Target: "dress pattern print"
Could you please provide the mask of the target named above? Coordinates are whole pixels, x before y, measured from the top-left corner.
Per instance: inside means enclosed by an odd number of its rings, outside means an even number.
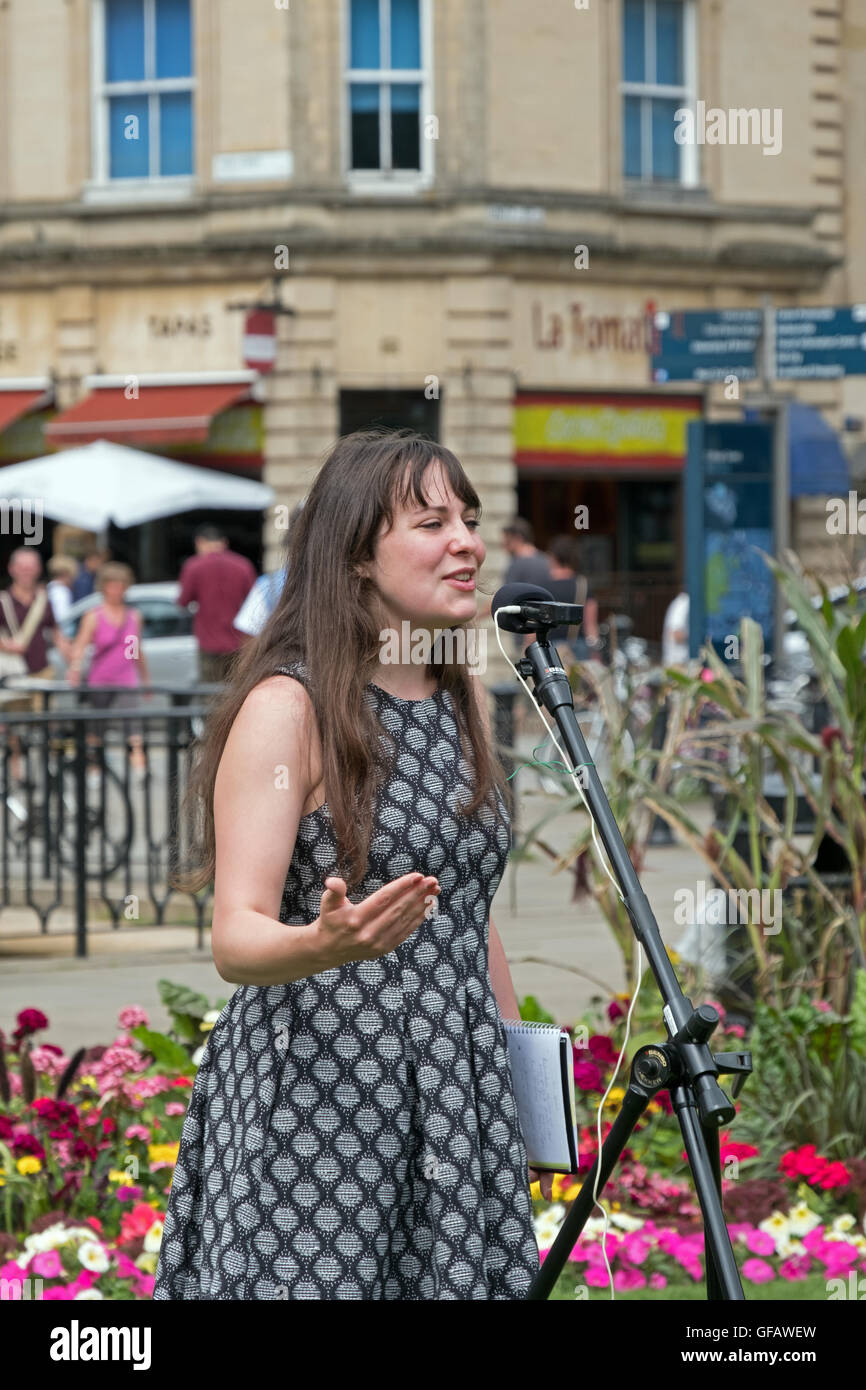
[[[462,753],[453,698],[443,689],[422,700],[403,700],[369,684],[362,695],[379,718],[381,745],[396,756],[390,775],[377,792],[367,873],[351,896],[356,903],[399,876],[417,871],[438,877],[441,895],[419,928],[393,951],[375,960],[355,961],[285,985],[237,987],[210,1033],[190,1097],[169,1199],[153,1294],[155,1300],[487,1300],[523,1299],[539,1269],[525,1147],[516,1112],[507,1044],[488,968],[489,908],[506,864],[511,831],[504,801],[497,792],[497,814],[486,804],[469,819],[454,814],[471,794],[472,770]],[[301,818],[279,916],[289,926],[316,920],[325,878],[337,869],[336,840],[326,804]],[[303,662],[280,671],[305,681]]]

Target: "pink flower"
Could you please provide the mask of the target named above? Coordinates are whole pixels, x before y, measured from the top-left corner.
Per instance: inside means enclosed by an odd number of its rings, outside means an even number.
[[[811,1258],[807,1255],[789,1257],[780,1264],[779,1273],[782,1278],[791,1281],[805,1279],[808,1275],[811,1265]]]
[[[49,1250],[36,1254],[33,1258],[30,1266],[34,1274],[43,1278],[57,1278],[63,1275],[63,1265],[57,1250]]]
[[[184,1103],[176,1101],[168,1101],[165,1106],[165,1114],[168,1116],[181,1116],[185,1114],[187,1108]]]
[[[742,1267],[742,1272],[746,1279],[753,1283],[760,1284],[772,1281],[775,1277],[773,1269],[766,1261],[759,1259],[750,1259],[745,1261]]]
[[[143,1190],[140,1186],[132,1185],[120,1185],[117,1189],[115,1194],[118,1201],[122,1202],[139,1198],[142,1196]]]
[[[43,1290],[42,1296],[43,1300],[71,1300],[74,1298],[73,1285],[56,1284]]]
[[[661,1289],[667,1286],[667,1279],[663,1274],[656,1272],[651,1274],[649,1280],[649,1286],[654,1289]]]
[[[128,1139],[140,1139],[146,1142],[150,1140],[151,1132],[147,1126],[140,1124],[133,1124],[128,1126],[124,1132],[124,1137]]]
[[[734,1024],[726,1025],[725,1032],[740,1039],[745,1038],[745,1029],[742,1025]]]
[[[143,1275],[139,1280],[139,1287],[143,1295],[148,1298],[152,1297],[155,1286],[155,1275]]]
[[[772,1255],[775,1251],[775,1242],[769,1233],[756,1229],[746,1235],[746,1246],[754,1255]]]
[[[13,1260],[0,1267],[0,1280],[17,1280],[26,1278],[27,1274],[27,1269],[19,1265]]]
[[[63,1055],[59,1055],[52,1049],[41,1046],[32,1048],[30,1055],[34,1070],[39,1074],[43,1074],[55,1079],[60,1077],[64,1071],[69,1059]]]
[[[647,1278],[638,1270],[626,1267],[618,1270],[614,1273],[614,1289],[623,1291],[646,1287]]]
[[[609,1287],[609,1280],[607,1272],[603,1264],[595,1264],[588,1267],[584,1276],[587,1285],[591,1287]]]
[[[129,1005],[118,1011],[118,1020],[121,1027],[126,1030],[139,1026],[149,1027],[149,1018],[145,1010],[137,1005]]]
[[[831,1006],[825,1001],[821,1000],[816,1002],[815,1006],[817,1010],[824,1012],[831,1012]]]

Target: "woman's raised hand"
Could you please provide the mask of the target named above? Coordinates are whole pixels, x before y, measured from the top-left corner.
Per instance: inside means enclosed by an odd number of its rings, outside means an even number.
[[[340,877],[326,877],[317,926],[323,940],[325,954],[335,967],[354,960],[375,959],[392,951],[413,933],[436,906],[435,899],[441,889],[435,877],[426,877],[419,873],[409,873],[385,885],[358,904],[352,903],[347,896],[347,885]]]

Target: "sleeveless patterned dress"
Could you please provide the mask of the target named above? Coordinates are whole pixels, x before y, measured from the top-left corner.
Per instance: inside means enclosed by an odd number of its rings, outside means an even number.
[[[524,1298],[538,1269],[525,1146],[516,1113],[507,1045],[488,969],[489,908],[506,866],[511,830],[504,801],[497,792],[498,813],[484,805],[470,821],[453,813],[469,799],[472,771],[461,750],[454,704],[447,690],[421,700],[403,700],[369,684],[363,694],[378,716],[383,746],[396,742],[395,768],[378,792],[367,872],[351,897],[356,903],[403,873],[437,875],[441,895],[419,928],[392,952],[375,960],[355,961],[285,985],[238,987],[209,1034],[185,1118],[155,1278],[154,1299],[503,1300]],[[336,870],[336,846],[327,804],[301,817],[279,916],[288,926],[316,919],[325,878]],[[306,669],[297,663],[279,670],[304,682]]]

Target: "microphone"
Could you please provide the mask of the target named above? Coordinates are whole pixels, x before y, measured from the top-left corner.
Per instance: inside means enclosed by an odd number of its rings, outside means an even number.
[[[503,586],[496,592],[491,604],[491,613],[496,621],[497,611],[502,610],[498,625],[502,629],[521,634],[538,633],[546,637],[546,629],[581,624],[583,616],[583,606],[556,601],[551,593],[542,587],[523,583],[511,583]]]

